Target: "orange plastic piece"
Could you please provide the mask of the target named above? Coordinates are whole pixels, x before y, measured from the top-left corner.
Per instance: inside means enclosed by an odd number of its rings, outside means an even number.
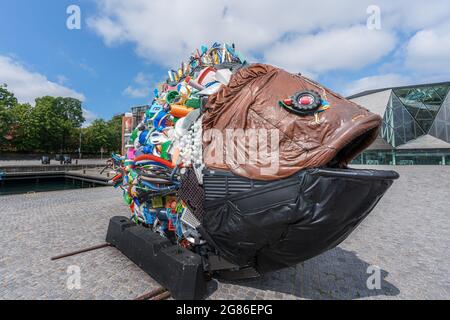
[[[190,112],[194,110],[195,109],[191,108],[181,105],[171,105],[171,107],[170,114],[176,118],[183,118],[187,116]]]

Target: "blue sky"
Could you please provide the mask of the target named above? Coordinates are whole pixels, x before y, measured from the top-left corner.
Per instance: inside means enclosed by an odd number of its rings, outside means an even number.
[[[80,93],[85,97],[84,107],[97,116],[108,118],[115,114],[126,112],[131,105],[148,103],[149,97],[132,98],[123,93],[139,73],[162,74],[166,71],[159,66],[150,64],[136,56],[130,44],[111,48],[107,47],[97,35],[87,27],[84,17],[95,14],[97,5],[92,1],[85,1],[45,0],[41,1],[19,0],[9,1],[1,0],[0,21],[0,55],[10,57],[30,72],[35,72],[45,76],[49,81],[54,82]],[[69,30],[65,27],[68,16],[65,9],[72,4],[78,4],[82,10],[82,30]],[[0,70],[0,82],[2,82]]]
[[[126,112],[133,105],[149,103],[154,85],[165,76],[168,68],[177,66],[198,46],[216,41],[235,42],[238,48],[252,61],[269,63],[310,76],[342,94],[350,94],[362,90],[394,85],[450,80],[450,23],[450,5],[442,1],[373,1],[358,0],[336,1],[324,0],[306,1],[288,0],[278,1],[194,0],[176,0],[172,2],[156,0],[39,0],[0,0],[0,83],[6,82],[21,101],[31,102],[39,95],[48,94],[72,96],[82,99],[88,120],[98,117],[108,118],[115,114]],[[81,10],[81,30],[69,30],[66,26],[68,5],[78,5]],[[369,30],[367,22],[374,13],[369,6],[375,4],[379,10],[380,28]]]

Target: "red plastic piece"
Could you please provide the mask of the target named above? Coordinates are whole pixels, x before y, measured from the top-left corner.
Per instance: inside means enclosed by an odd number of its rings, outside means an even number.
[[[113,182],[117,182],[118,180],[122,179],[123,175],[121,173],[117,175],[112,179]]]
[[[173,232],[177,230],[176,229],[173,223],[173,221],[174,220],[170,219],[168,225],[168,230]]]
[[[173,169],[175,168],[175,165],[168,161],[159,157],[152,155],[142,155],[140,156],[135,158],[134,160],[135,162],[146,161],[152,161],[157,162],[170,168]]]

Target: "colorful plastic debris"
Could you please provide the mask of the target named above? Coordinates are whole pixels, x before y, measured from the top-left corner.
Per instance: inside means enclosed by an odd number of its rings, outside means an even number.
[[[154,99],[145,113],[145,117],[132,133],[129,143],[132,147],[128,148],[125,156],[113,155],[112,161],[117,174],[111,182],[117,188],[122,190],[125,204],[130,207],[135,222],[143,225],[180,244],[197,243],[200,236],[194,229],[182,222],[182,217],[189,206],[176,196],[181,183],[181,176],[189,169],[193,169],[200,173],[203,168],[202,159],[202,136],[201,113],[202,103],[223,84],[228,82],[232,74],[229,68],[238,68],[246,63],[245,59],[235,51],[234,45],[214,43],[210,49],[205,46],[191,54],[188,62],[183,62],[178,70],[168,70],[168,79],[154,90]]]

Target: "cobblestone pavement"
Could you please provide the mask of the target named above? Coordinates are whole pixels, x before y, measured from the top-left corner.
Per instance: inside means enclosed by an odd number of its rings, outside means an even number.
[[[368,219],[339,247],[300,265],[265,276],[257,280],[228,283],[215,281],[209,282],[209,299],[450,299],[450,167],[397,167],[403,178],[395,184]],[[119,193],[111,188],[91,189],[0,197],[0,299],[132,299],[158,286],[153,280],[114,248],[108,248],[54,262],[49,261],[52,256],[104,242],[108,221],[111,216],[128,214]],[[71,266],[79,266],[81,271],[81,290],[67,290],[67,268]],[[381,290],[369,290],[366,285],[368,277],[367,270],[373,264],[381,269]]]

